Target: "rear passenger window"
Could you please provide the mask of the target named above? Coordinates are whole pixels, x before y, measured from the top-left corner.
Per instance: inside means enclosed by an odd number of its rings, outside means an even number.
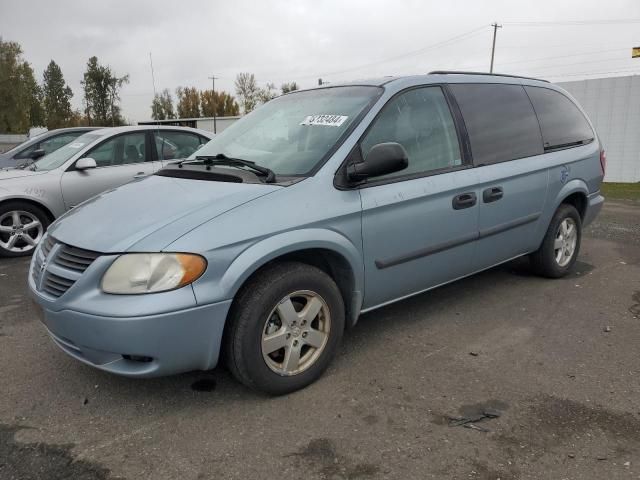
[[[556,91],[547,88],[526,86],[526,91],[530,98],[539,120],[542,132],[545,150],[566,147],[583,143],[587,143],[594,139],[594,134],[585,117],[575,104],[566,96]]]
[[[543,153],[543,148],[539,125],[535,113],[523,88],[519,85],[497,84],[455,84],[450,86],[462,112],[470,141],[474,163],[475,165],[496,163],[536,155]]]
[[[462,164],[457,134],[447,101],[440,87],[424,87],[410,90],[397,96],[388,102],[361,143],[361,148],[364,158],[375,144],[387,142],[398,142],[407,150],[409,163],[408,168],[398,173],[377,177],[376,180],[391,177],[404,176],[408,174],[425,173],[458,166]]]

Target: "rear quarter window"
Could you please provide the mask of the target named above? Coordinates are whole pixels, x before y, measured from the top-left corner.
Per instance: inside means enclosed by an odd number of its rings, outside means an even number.
[[[530,98],[540,123],[545,150],[565,147],[588,142],[594,139],[594,133],[585,117],[575,104],[567,97],[561,93],[547,88],[527,86],[525,89]]]
[[[454,95],[462,113],[471,145],[474,164],[478,165],[495,163],[542,154],[543,150],[540,128],[531,104],[522,86],[506,84],[454,84],[449,86]]]

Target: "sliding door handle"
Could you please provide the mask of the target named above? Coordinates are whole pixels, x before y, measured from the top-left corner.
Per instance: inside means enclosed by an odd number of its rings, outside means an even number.
[[[502,187],[492,187],[488,188],[483,191],[483,203],[490,203],[498,200],[502,198],[504,193]]]

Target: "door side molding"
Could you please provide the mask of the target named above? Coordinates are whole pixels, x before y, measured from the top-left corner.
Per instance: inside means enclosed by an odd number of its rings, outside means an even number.
[[[482,230],[476,233],[424,248],[391,258],[374,260],[376,267],[381,270],[437,253],[453,248],[515,228],[534,222],[542,215],[539,213],[535,213]]]

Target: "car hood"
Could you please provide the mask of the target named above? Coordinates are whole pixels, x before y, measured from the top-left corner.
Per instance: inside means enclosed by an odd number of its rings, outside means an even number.
[[[231,183],[151,176],[103,193],[85,202],[61,217],[50,227],[49,233],[59,241],[80,248],[106,253],[136,251],[137,244],[145,238],[143,251],[155,250],[159,251],[190,230],[238,206],[285,187],[274,185],[243,183]]]
[[[48,171],[35,171],[28,169],[6,168],[2,168],[4,169],[0,169],[0,181],[9,179],[26,177],[39,175],[46,174]]]

